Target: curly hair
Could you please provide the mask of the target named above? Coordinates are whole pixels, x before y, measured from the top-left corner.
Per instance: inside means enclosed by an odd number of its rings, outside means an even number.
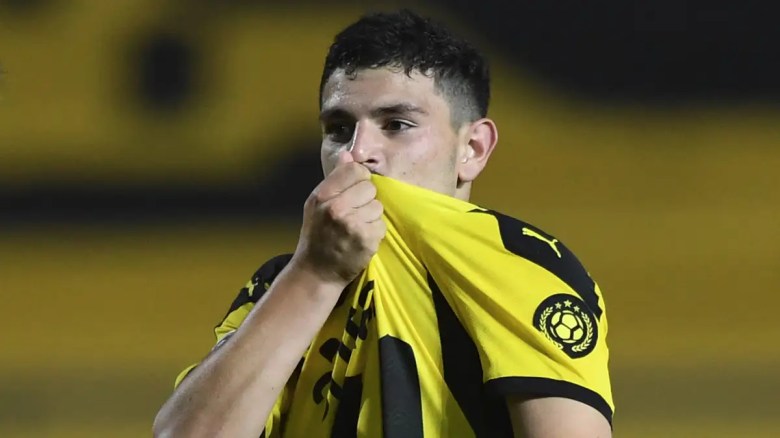
[[[454,35],[442,25],[408,10],[401,10],[393,13],[377,13],[366,15],[336,35],[326,57],[320,85],[320,105],[322,105],[323,89],[327,81],[336,70],[343,69],[347,75],[354,75],[358,70],[387,67],[400,68],[408,75],[415,71],[433,78],[436,89],[445,96],[450,106],[453,122],[458,123],[474,121],[487,115],[490,96],[490,74],[487,62],[481,54],[466,41]]]

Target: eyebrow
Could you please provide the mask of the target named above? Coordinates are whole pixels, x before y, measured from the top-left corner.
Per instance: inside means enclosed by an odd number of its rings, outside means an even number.
[[[387,117],[387,116],[411,114],[414,113],[424,115],[429,114],[423,108],[409,103],[398,103],[375,108],[370,111],[371,118]],[[331,119],[345,119],[349,118],[354,119],[354,117],[350,112],[343,108],[339,107],[335,107],[322,111],[319,117],[320,121]]]

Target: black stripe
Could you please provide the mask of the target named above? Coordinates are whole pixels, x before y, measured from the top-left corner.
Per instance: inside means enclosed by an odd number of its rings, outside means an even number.
[[[431,290],[437,318],[441,347],[444,379],[454,398],[477,437],[512,437],[511,423],[504,398],[488,397],[483,384],[483,371],[477,347],[449,305],[432,276],[428,272],[428,284]]]
[[[341,358],[346,362],[349,362],[351,356],[352,350],[348,347],[342,343],[340,343],[338,349],[338,353]]]
[[[336,438],[348,438],[357,436],[357,429],[363,390],[362,375],[346,377],[343,389],[343,396],[339,403],[330,436]]]
[[[341,343],[337,338],[329,338],[321,345],[319,349],[319,353],[330,362],[333,362],[335,356]]]
[[[361,316],[359,327],[359,331],[358,335],[361,340],[366,340],[368,335],[368,323],[371,319],[371,313],[366,309]]]
[[[411,346],[402,340],[386,335],[379,340],[380,367],[382,400],[383,434],[384,438],[423,438],[423,424],[421,394],[420,384],[413,350]]]
[[[313,399],[316,404],[320,404],[325,398],[325,390],[329,383],[331,383],[332,378],[330,372],[326,372],[317,380],[313,386]]]
[[[550,235],[527,223],[491,210],[472,210],[472,212],[489,214],[497,218],[500,234],[504,247],[511,252],[532,262],[551,272],[571,287],[583,300],[599,320],[602,312],[599,302],[599,298],[595,291],[595,283],[575,255],[563,243],[557,242],[556,247],[561,253],[561,257],[545,242],[534,237],[523,235],[523,227],[533,231],[548,239],[554,239]]]
[[[368,294],[368,292],[372,290],[374,286],[374,281],[373,280],[366,282],[366,283],[361,290],[359,295],[358,302],[358,303],[361,308],[365,308],[366,303]]]
[[[336,399],[341,400],[343,393],[343,389],[337,382],[333,381],[332,380],[330,387],[330,391]]]
[[[360,327],[350,318],[349,320],[348,318],[345,328],[346,332],[355,340],[359,337]]]
[[[536,377],[505,377],[487,381],[486,386],[491,393],[504,396],[513,395],[520,395],[534,397],[561,397],[576,400],[586,404],[597,410],[612,424],[613,411],[606,400],[597,393],[589,389],[570,382]]]

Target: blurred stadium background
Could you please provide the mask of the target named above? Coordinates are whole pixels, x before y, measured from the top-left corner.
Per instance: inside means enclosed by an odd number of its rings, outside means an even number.
[[[256,267],[269,256],[294,248],[302,202],[319,179],[316,91],[325,51],[334,33],[367,10],[401,6],[403,2],[327,2],[136,0],[0,0],[0,283],[0,437],[149,437],[152,418],[170,391],[176,373],[211,348],[213,326]],[[469,35],[491,56],[495,79],[492,111],[501,132],[500,146],[476,190],[476,202],[537,224],[567,242],[601,284],[609,311],[617,437],[780,437],[780,347],[780,231],[780,177],[780,75],[778,11],[760,2],[703,2],[647,1],[596,5],[574,2],[439,1],[422,8]]]

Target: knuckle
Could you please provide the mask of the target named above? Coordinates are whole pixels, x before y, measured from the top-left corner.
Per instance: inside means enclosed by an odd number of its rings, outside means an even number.
[[[383,226],[377,223],[372,223],[370,224],[366,224],[364,241],[367,246],[371,248],[376,248],[382,239],[384,235],[384,231]]]
[[[308,203],[319,204],[326,202],[327,198],[327,187],[325,184],[321,184],[313,190],[307,200]]]
[[[303,206],[304,210],[308,210],[316,204],[316,195],[312,192],[306,199],[303,204]]]
[[[311,202],[315,204],[321,204],[325,202],[326,202],[326,197],[322,192],[318,192],[311,198]]]
[[[356,243],[359,248],[364,248],[367,241],[366,236],[367,238],[367,233],[363,230],[358,227],[359,228],[353,228],[351,229],[351,233],[353,236]]]
[[[384,237],[384,231],[382,230],[375,230],[373,234],[373,238],[371,242],[371,248],[373,252],[379,251],[378,250],[380,245]]]
[[[365,222],[361,221],[361,223],[356,225],[356,230],[359,234],[361,242],[369,242],[372,238],[372,230],[370,224]]]
[[[331,202],[327,204],[325,209],[326,213],[331,219],[336,220],[341,220],[345,215],[345,210],[342,206],[340,202]]]

